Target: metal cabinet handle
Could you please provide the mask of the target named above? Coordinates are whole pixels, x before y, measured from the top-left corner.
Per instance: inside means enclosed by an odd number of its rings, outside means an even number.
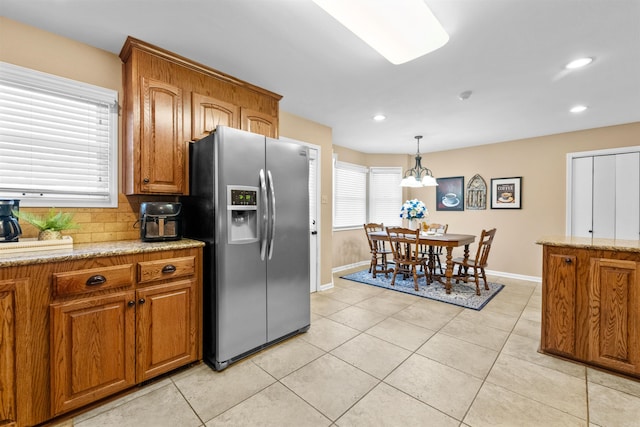
[[[177,269],[174,265],[168,264],[163,267],[161,271],[162,271],[163,274],[174,273]]]
[[[133,300],[131,300],[127,302],[127,304],[130,308],[131,307],[135,306],[135,301]]]
[[[150,181],[150,179],[148,178],[144,178],[143,181],[144,184],[148,184]]]
[[[140,298],[138,301],[139,304],[144,304],[146,302],[145,298]]]
[[[88,286],[96,286],[104,284],[108,280],[102,275],[94,275],[87,279],[86,284]]]
[[[566,264],[570,264],[572,263],[572,259],[568,257],[564,259],[564,261]]]

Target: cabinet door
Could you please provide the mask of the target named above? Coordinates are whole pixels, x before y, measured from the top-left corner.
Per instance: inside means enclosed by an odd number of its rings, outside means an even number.
[[[135,293],[131,292],[113,294],[54,304],[50,306],[51,344],[51,389],[52,411],[56,415],[92,402],[129,387],[135,383],[135,304],[133,300]]]
[[[573,255],[555,253],[551,253],[545,256],[543,292],[542,345],[542,350],[564,355],[574,355],[576,351],[576,313],[577,257]]]
[[[615,210],[616,214],[615,227],[615,239],[635,240],[640,239],[640,153],[616,154],[616,203]]]
[[[278,138],[278,126],[277,119],[270,115],[246,108],[242,108],[241,113],[242,129],[251,132],[273,138]]]
[[[192,95],[192,107],[191,111],[192,119],[191,139],[194,141],[206,137],[214,130],[217,125],[221,125],[235,128],[239,128],[239,124],[240,108],[232,103],[219,100],[212,97],[193,92]]]
[[[593,226],[593,215],[592,211],[593,199],[593,156],[588,157],[574,158],[572,161],[572,173],[571,178],[572,182],[571,197],[571,235],[579,237],[591,237]]]
[[[146,287],[137,291],[138,302],[137,337],[137,381],[140,382],[181,366],[197,359],[196,337],[197,317],[194,288],[196,279],[171,282],[165,284]]]
[[[591,259],[591,283],[589,295],[590,307],[589,342],[589,360],[605,367],[609,367],[626,373],[640,374],[640,289],[639,262],[613,259]]]
[[[140,188],[142,193],[183,194],[185,190],[186,150],[187,145],[183,138],[182,89],[161,81],[149,78],[143,78],[141,90],[141,139],[140,148],[141,176]]]
[[[10,425],[15,422],[17,417],[16,410],[16,334],[15,329],[16,322],[15,291],[16,285],[15,281],[0,281],[0,425]]]

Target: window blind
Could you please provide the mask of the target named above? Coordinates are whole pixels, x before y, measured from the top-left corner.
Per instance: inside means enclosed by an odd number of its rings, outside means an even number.
[[[0,197],[21,199],[21,204],[28,206],[80,206],[103,207],[117,206],[117,91],[103,88],[0,62]]]
[[[402,169],[395,167],[370,167],[369,216],[369,222],[382,223],[386,226],[398,226],[402,224],[400,216],[400,210],[403,202],[402,197],[402,190],[400,186],[400,182],[402,178]]]
[[[338,161],[335,161],[334,172],[334,209],[333,224],[334,228],[349,227],[360,227],[367,222],[367,168],[360,166]]]

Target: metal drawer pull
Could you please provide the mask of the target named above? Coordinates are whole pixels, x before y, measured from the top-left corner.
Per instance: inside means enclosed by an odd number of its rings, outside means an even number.
[[[177,270],[175,266],[170,264],[169,265],[165,265],[162,269],[162,273],[172,273],[176,271]]]
[[[95,275],[86,280],[86,285],[89,286],[95,286],[104,284],[108,280],[102,275]]]
[[[135,306],[135,301],[131,300],[130,301],[129,300],[127,304],[130,308],[131,307]]]
[[[138,301],[139,304],[144,304],[146,302],[145,298],[140,298]]]
[[[572,263],[572,259],[568,257],[564,259],[565,263],[570,264]]]

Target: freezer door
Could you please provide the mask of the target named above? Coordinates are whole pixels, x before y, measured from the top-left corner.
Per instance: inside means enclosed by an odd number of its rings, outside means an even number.
[[[228,244],[228,226],[227,222],[228,186],[241,186],[260,187],[259,173],[265,166],[265,137],[231,128],[218,126],[215,135],[216,178],[217,215],[216,244],[217,267],[216,273],[216,346],[215,355],[217,362],[225,362],[266,343],[266,262],[260,259],[260,241],[244,244]],[[259,225],[258,236],[264,236],[263,226]],[[264,202],[259,195],[259,210]]]
[[[268,244],[270,257],[267,264],[267,340],[272,341],[310,325],[309,242],[308,162],[308,151],[306,147],[293,143],[267,138],[266,151],[268,172],[271,177],[267,190],[275,195],[275,220],[272,231],[273,238]],[[268,216],[273,217],[273,210]]]

